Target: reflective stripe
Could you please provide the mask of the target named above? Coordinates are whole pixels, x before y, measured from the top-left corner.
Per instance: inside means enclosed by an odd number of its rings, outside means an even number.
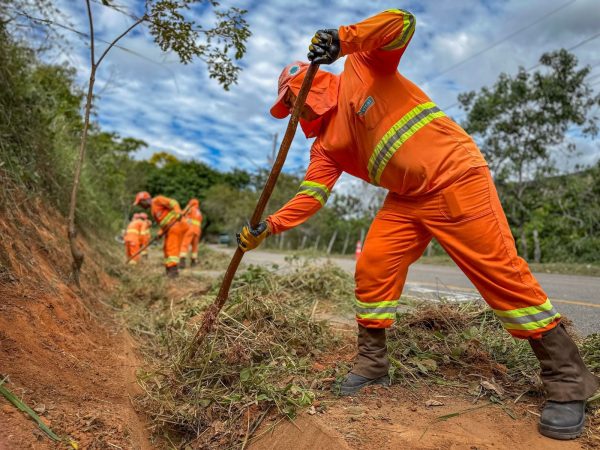
[[[415,107],[392,126],[375,147],[368,164],[369,175],[372,182],[378,185],[382,174],[387,164],[396,152],[402,145],[405,142],[421,128],[437,118],[444,117],[445,113],[438,108],[433,102],[428,102]]]
[[[390,9],[385,12],[392,12],[397,13],[403,15],[403,26],[400,34],[391,42],[387,45],[381,49],[388,51],[397,49],[406,46],[413,34],[414,34],[416,21],[414,15],[406,11],[398,9]]]
[[[557,312],[548,299],[541,305],[527,307],[513,310],[494,310],[494,312],[501,321],[506,329],[533,330],[544,327],[562,316]]]
[[[150,229],[148,229],[143,231],[139,234],[146,235],[150,235],[151,233]]]
[[[384,301],[368,303],[355,300],[356,317],[360,319],[379,319],[383,320],[388,319],[394,320],[398,304],[398,300]]]
[[[160,227],[164,227],[168,224],[175,218],[176,218],[177,214],[175,211],[171,211],[160,221],[159,225]]]
[[[199,220],[193,219],[188,219],[188,223],[195,226],[200,226],[201,222]]]
[[[296,195],[302,194],[311,196],[318,200],[322,206],[326,203],[330,192],[327,186],[316,182],[310,181],[303,181],[300,186],[300,188]]]
[[[192,259],[197,259],[198,255],[198,252],[193,252],[192,255]]]
[[[180,259],[180,257],[178,256],[171,256],[166,258],[165,257],[164,262],[165,264],[174,263],[179,263]]]
[[[141,233],[138,229],[132,228],[128,228],[126,231],[127,234],[131,233],[134,234],[141,234]]]

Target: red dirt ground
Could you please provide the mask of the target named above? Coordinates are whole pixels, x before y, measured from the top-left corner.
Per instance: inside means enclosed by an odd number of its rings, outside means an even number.
[[[60,436],[68,436],[76,441],[81,449],[104,449],[108,448],[151,449],[143,421],[135,412],[130,399],[136,392],[135,369],[139,365],[131,339],[113,320],[101,300],[109,292],[112,282],[99,264],[99,257],[80,239],[86,258],[83,268],[81,292],[67,283],[71,257],[65,236],[65,221],[58,214],[46,213],[40,204],[28,205],[29,210],[14,218],[3,212],[0,218],[0,375],[7,378],[5,386],[32,407],[42,411],[41,418]],[[43,449],[66,448],[64,444],[52,442],[35,423],[0,396],[0,449]]]

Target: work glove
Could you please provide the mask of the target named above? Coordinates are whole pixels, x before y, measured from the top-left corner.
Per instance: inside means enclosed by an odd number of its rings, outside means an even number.
[[[261,221],[255,228],[251,228],[249,224],[243,227],[241,233],[237,233],[236,236],[239,248],[245,252],[254,249],[260,245],[263,240],[267,237],[269,233],[269,229],[268,225],[266,221]]]
[[[308,59],[314,64],[331,64],[339,58],[340,50],[341,50],[338,30],[334,29],[328,29],[324,30],[318,30],[312,39],[309,48]]]

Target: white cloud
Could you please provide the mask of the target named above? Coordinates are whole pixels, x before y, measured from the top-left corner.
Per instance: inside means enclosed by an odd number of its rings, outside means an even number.
[[[96,91],[101,93],[96,105],[99,121],[104,129],[145,140],[151,148],[139,155],[146,158],[154,150],[169,151],[181,157],[206,161],[221,171],[237,167],[253,170],[257,164],[265,167],[272,144],[272,135],[277,132],[281,141],[287,123],[270,118],[268,110],[276,95],[277,81],[281,68],[294,59],[305,59],[308,41],[316,29],[333,27],[358,21],[391,6],[382,1],[362,2],[339,0],[326,3],[308,0],[293,2],[278,0],[223,1],[224,6],[233,5],[249,9],[247,17],[253,34],[247,44],[248,51],[242,62],[244,69],[237,83],[226,93],[216,81],[208,78],[205,65],[199,61],[186,66],[179,64],[176,55],[161,53],[146,29],[141,28],[120,43],[132,52],[113,49],[98,71]],[[572,46],[597,31],[600,15],[596,0],[578,0],[561,11],[454,69],[440,75],[440,71],[449,68],[564,4],[567,0],[544,0],[491,2],[486,0],[463,0],[448,2],[401,2],[400,7],[416,11],[417,31],[401,63],[401,71],[420,86],[442,107],[454,104],[458,93],[492,84],[500,72],[514,72],[520,64],[526,67],[535,64],[543,51]],[[99,39],[111,40],[131,23],[131,19],[93,2],[96,29]],[[78,69],[78,82],[84,86],[89,75],[88,50],[81,39],[73,37],[71,54],[59,56],[59,61],[68,61]],[[307,163],[309,143],[298,130],[285,170],[297,170]],[[59,5],[77,29],[87,31],[87,17],[81,1],[60,0]],[[600,62],[598,40],[574,50],[583,64]],[[585,139],[577,144],[585,148],[586,162],[598,157],[598,148]],[[212,14],[198,15],[199,23],[209,24]],[[128,0],[127,5],[140,9],[140,1]],[[338,63],[328,69],[337,72],[342,69],[342,63]],[[98,51],[106,45],[99,42]],[[455,108],[450,114],[461,114]]]

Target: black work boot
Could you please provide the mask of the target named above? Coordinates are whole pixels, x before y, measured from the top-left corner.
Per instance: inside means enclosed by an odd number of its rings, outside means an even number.
[[[580,355],[576,345],[560,322],[555,328],[543,334],[540,339],[529,339],[530,344],[541,366],[541,378],[546,392],[547,402],[542,412],[539,424],[539,431],[543,435],[551,438],[565,440],[577,438],[583,431],[585,423],[585,409],[586,399],[592,396],[599,387],[598,378],[587,369]]]
[[[354,395],[361,389],[366,386],[375,384],[384,385],[390,385],[390,380],[388,375],[389,361],[387,357],[386,336],[386,329],[378,328],[366,328],[359,325],[358,342],[358,355],[354,366],[339,386],[339,395]]]
[[[166,273],[168,278],[177,278],[179,275],[179,271],[177,266],[171,266],[166,268]]]
[[[179,267],[180,269],[184,269],[186,266],[186,259],[185,257],[181,257],[179,263]]]
[[[197,260],[196,258],[192,258],[191,261],[190,267],[195,267],[197,264]]]

